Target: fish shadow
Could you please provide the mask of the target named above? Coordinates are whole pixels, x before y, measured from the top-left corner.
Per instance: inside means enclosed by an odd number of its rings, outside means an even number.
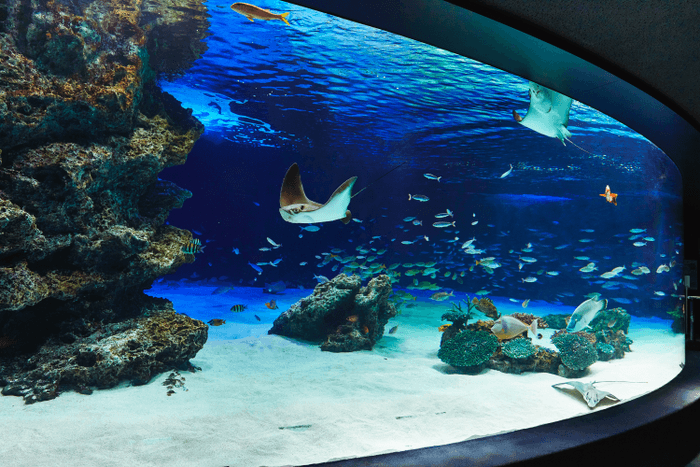
[[[435,370],[443,374],[450,375],[456,374],[457,375],[479,375],[484,374],[490,370],[486,367],[474,369],[461,369],[453,367],[447,364],[436,364],[431,367]]]

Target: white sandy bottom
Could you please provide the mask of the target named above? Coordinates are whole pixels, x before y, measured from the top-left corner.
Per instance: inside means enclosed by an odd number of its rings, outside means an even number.
[[[580,398],[550,386],[566,380],[547,373],[505,374],[491,369],[475,376],[456,374],[436,357],[440,334],[400,320],[399,333],[384,337],[373,350],[341,354],[321,352],[317,346],[277,336],[250,337],[234,340],[210,340],[192,362],[204,370],[195,374],[183,372],[187,391],[179,389],[169,398],[162,383],[168,374],[161,375],[146,385],[95,391],[90,397],[68,392],[52,401],[26,406],[18,397],[0,397],[0,424],[3,428],[0,458],[14,466],[163,466],[266,466],[297,465],[440,445],[539,425],[591,412]],[[645,381],[645,384],[602,383],[597,386],[626,401],[656,389],[676,376],[684,359],[684,337],[658,327],[631,327],[632,351],[620,360],[595,363],[582,381]],[[605,400],[594,410],[603,410],[611,405]]]

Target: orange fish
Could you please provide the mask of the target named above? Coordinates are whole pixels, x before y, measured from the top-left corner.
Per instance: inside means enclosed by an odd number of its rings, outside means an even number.
[[[270,302],[266,302],[265,304],[268,309],[273,309],[271,310],[278,309],[278,307],[275,300],[271,300]]]
[[[599,195],[605,197],[606,201],[613,204],[617,207],[617,194],[611,192],[609,185],[606,185],[605,193]]]
[[[363,334],[368,334],[369,332],[369,330],[367,326],[366,325],[362,327]]]
[[[347,316],[347,321],[351,323],[353,323],[357,322],[359,318],[358,317],[357,315],[352,315],[348,317]]]

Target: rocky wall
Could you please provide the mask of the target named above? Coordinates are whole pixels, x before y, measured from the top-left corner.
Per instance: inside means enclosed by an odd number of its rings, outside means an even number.
[[[66,388],[110,387],[125,379],[144,383],[157,372],[187,365],[208,338],[205,324],[174,313],[170,302],[149,298],[142,292],[158,277],[175,271],[182,263],[194,260],[181,249],[192,238],[189,232],[163,224],[170,210],[181,206],[191,193],[157,177],[162,168],[183,163],[204,127],[172,97],[159,91],[154,78],[182,74],[205,49],[206,11],[200,1],[54,0],[12,0],[0,6],[0,383],[4,394],[23,395],[27,402],[50,399]]]

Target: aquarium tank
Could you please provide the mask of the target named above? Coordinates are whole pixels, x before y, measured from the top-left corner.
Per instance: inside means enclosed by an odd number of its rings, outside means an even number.
[[[555,90],[472,59],[381,30],[277,0],[251,4],[188,3],[10,2],[2,8],[0,221],[0,415],[14,465],[71,465],[76,457],[97,465],[301,465],[447,444],[540,425],[612,407],[655,390],[676,376],[684,365],[684,305],[681,177],[674,163],[650,141],[619,122]]]

